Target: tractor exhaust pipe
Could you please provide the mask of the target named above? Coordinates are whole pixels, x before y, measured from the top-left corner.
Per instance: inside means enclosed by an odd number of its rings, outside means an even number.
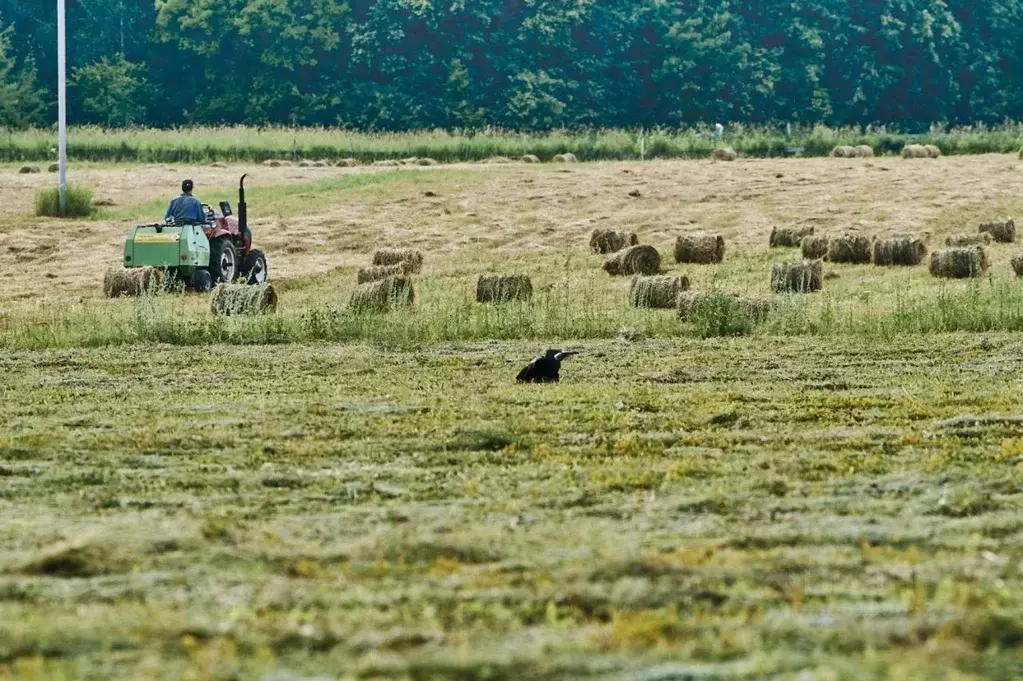
[[[245,198],[245,189],[244,184],[247,174],[241,176],[239,192],[238,215],[239,229],[243,234],[247,233],[248,226],[247,223],[247,206]]]

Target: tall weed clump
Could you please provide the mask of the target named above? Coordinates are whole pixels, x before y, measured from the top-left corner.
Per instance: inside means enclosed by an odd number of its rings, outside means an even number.
[[[80,218],[89,216],[93,212],[92,201],[94,192],[89,188],[71,185],[67,185],[66,190],[66,211],[60,211],[59,188],[55,187],[39,191],[36,200],[36,215],[41,217]]]

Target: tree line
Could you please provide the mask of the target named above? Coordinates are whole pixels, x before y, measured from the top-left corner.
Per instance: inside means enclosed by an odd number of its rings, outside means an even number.
[[[1018,118],[1023,97],[1023,0],[154,0],[68,0],[71,123],[111,126],[244,123],[343,126],[367,130],[496,127],[535,130],[589,127],[669,127],[716,121],[822,123],[837,126],[884,123],[915,131],[937,121],[951,124],[994,123]],[[0,127],[50,125],[56,118],[56,3],[0,0]]]

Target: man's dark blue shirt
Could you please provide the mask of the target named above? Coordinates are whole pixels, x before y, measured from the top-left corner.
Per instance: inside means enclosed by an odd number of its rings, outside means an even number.
[[[203,210],[201,201],[197,198],[190,194],[182,194],[171,201],[165,215],[165,219],[173,219],[174,222],[192,221],[198,223],[204,223],[206,220],[206,216]]]

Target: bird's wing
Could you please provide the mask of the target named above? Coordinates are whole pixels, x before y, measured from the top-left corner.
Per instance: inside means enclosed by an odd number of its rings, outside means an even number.
[[[562,351],[555,355],[555,359],[559,362],[566,358],[580,354],[579,351]]]
[[[540,358],[539,357],[533,359],[518,375],[516,379],[517,381],[522,382],[529,381],[534,377],[537,363]]]

